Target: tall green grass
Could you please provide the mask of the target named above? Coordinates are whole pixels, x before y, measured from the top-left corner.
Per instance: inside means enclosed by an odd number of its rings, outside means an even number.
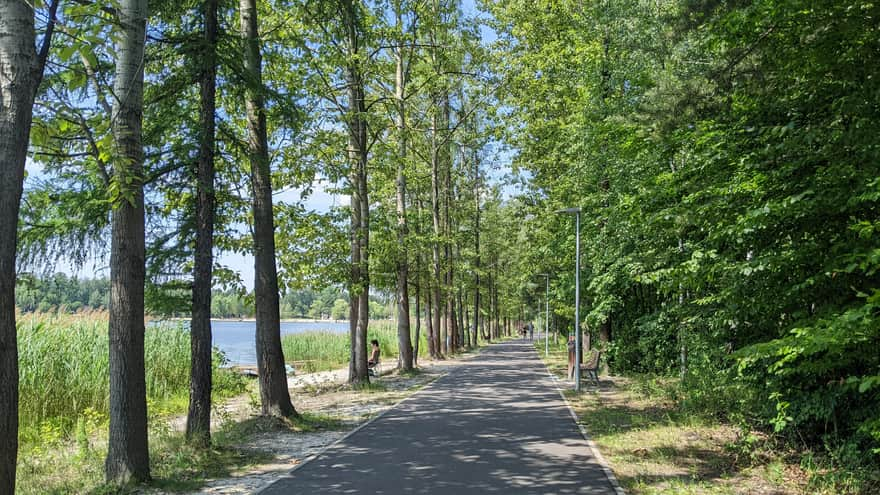
[[[78,419],[83,417],[98,418],[106,417],[109,407],[109,373],[108,326],[106,313],[87,313],[72,315],[21,315],[17,325],[20,377],[20,420],[24,441],[31,434],[38,437],[55,436],[63,437],[70,434]],[[151,407],[171,413],[184,404],[189,390],[190,339],[188,331],[177,325],[149,325],[145,335],[145,353],[147,397]],[[220,357],[216,354],[214,366],[214,381],[215,395],[222,396],[243,391],[244,381],[227,370],[219,369]]]
[[[310,331],[282,336],[282,346],[285,358],[288,363],[301,363],[301,368],[296,371],[312,372],[336,369],[346,366],[349,361],[349,349],[350,337],[348,333],[343,333],[327,331]],[[398,353],[396,323],[388,321],[370,321],[368,328],[368,342],[373,339],[377,339],[380,344],[381,358],[386,362],[396,362]],[[420,356],[427,356],[427,345],[424,329],[421,333]]]

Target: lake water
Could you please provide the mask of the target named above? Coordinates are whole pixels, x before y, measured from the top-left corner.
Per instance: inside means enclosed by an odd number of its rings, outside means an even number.
[[[242,365],[256,365],[255,338],[255,331],[256,323],[252,321],[212,321],[212,343],[224,353],[231,364]],[[326,331],[344,333],[349,331],[349,323],[345,321],[338,322],[328,321],[319,321],[315,322],[281,322],[281,335],[315,331]]]

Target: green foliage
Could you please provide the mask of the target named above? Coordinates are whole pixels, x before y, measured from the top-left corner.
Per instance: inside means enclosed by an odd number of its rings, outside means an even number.
[[[343,320],[348,318],[349,314],[349,303],[345,300],[340,298],[335,300],[330,310],[330,317],[335,320]]]
[[[286,190],[275,207],[283,316],[344,319],[348,316],[347,297],[337,289],[349,280],[348,205],[318,214],[303,205],[318,186],[341,195],[353,192],[347,128],[356,120],[368,126],[369,277],[382,296],[394,292],[399,262],[408,261],[412,297],[440,286],[442,300],[481,290],[483,318],[530,319],[538,312],[544,296],[535,276],[550,274],[551,325],[565,335],[580,327],[602,346],[613,372],[681,374],[680,404],[823,449],[837,463],[877,463],[880,445],[880,183],[878,176],[880,113],[878,4],[851,0],[761,0],[750,2],[683,0],[597,2],[549,1],[479,2],[489,26],[471,26],[453,2],[357,3],[358,52],[347,49],[344,16],[328,1],[262,2],[265,99],[274,190]],[[51,270],[61,255],[77,266],[106,253],[110,205],[127,198],[123,187],[133,178],[115,175],[109,112],[113,24],[99,4],[72,2],[61,6],[64,34],[50,52],[47,75],[36,100],[31,149],[40,171],[28,179],[20,224],[21,266]],[[154,311],[187,315],[195,221],[192,162],[198,144],[198,11],[194,3],[157,3],[144,66],[147,79],[144,109],[149,295]],[[240,40],[227,28],[221,35],[218,66],[217,251],[250,252],[245,130]],[[51,381],[72,370],[89,384],[66,400],[74,409],[100,411],[105,373],[96,327],[42,340],[43,327],[23,334],[26,380],[45,363],[52,387],[80,387]],[[19,286],[17,305],[25,312],[106,306],[105,286],[56,277],[40,280],[28,277]],[[286,336],[288,360],[313,360],[320,369],[344,366],[349,357],[348,335]],[[238,273],[216,266],[215,316],[250,317],[253,305]],[[73,426],[55,418],[63,406],[45,400],[27,380],[28,407],[48,438],[66,435]],[[183,352],[147,346],[170,363],[149,386],[158,401],[184,386]],[[582,321],[573,321],[575,230],[572,217],[553,212],[580,206]],[[407,232],[399,241],[395,177],[400,163],[408,183]],[[362,79],[366,110],[354,116],[345,70],[355,68]],[[397,101],[395,55],[405,55],[409,90]],[[385,356],[395,356],[396,329],[384,324],[378,332]],[[81,369],[70,360],[52,360],[73,350],[95,360]],[[432,177],[439,185],[439,226],[432,221]],[[389,315],[388,302],[374,297],[369,311],[380,318]],[[481,27],[498,35],[487,52],[477,40]],[[221,25],[235,26],[234,6],[223,4]],[[485,168],[512,157],[510,175]],[[433,247],[441,275],[454,272],[454,283],[436,279]],[[178,349],[186,339],[176,333],[167,339]]]
[[[536,221],[525,225],[530,240],[520,263],[530,272],[550,272],[556,280],[550,297],[556,313],[570,329],[574,241],[569,217],[557,218],[551,212],[564,207],[581,206],[583,323],[596,340],[611,333],[606,349],[612,371],[683,374],[682,404],[778,434],[781,438],[831,453],[852,448],[862,456],[832,456],[841,463],[876,463],[880,452],[880,360],[878,221],[880,209],[877,174],[880,111],[875,102],[880,86],[870,67],[878,62],[877,4],[860,2],[777,0],[737,3],[668,0],[660,3],[486,2],[498,32],[497,66],[510,83],[504,96],[513,121],[504,138],[516,148],[515,164],[532,176],[522,200]]]

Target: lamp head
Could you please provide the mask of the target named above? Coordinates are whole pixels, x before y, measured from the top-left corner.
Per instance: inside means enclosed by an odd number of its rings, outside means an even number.
[[[568,208],[557,210],[556,209],[555,213],[560,214],[575,214],[580,213],[581,209],[580,207],[570,207],[572,208]]]

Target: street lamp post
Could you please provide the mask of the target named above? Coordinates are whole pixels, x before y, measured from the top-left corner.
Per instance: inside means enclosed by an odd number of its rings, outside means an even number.
[[[555,212],[559,214],[571,214],[575,215],[576,221],[576,243],[575,292],[575,386],[574,388],[578,393],[581,389],[581,378],[580,367],[582,351],[581,333],[579,327],[579,308],[580,290],[579,277],[580,269],[579,265],[580,239],[579,230],[581,209],[577,207],[558,210]]]
[[[549,356],[549,274],[545,273],[538,274],[538,276],[544,276],[546,281],[545,298],[545,356]]]

